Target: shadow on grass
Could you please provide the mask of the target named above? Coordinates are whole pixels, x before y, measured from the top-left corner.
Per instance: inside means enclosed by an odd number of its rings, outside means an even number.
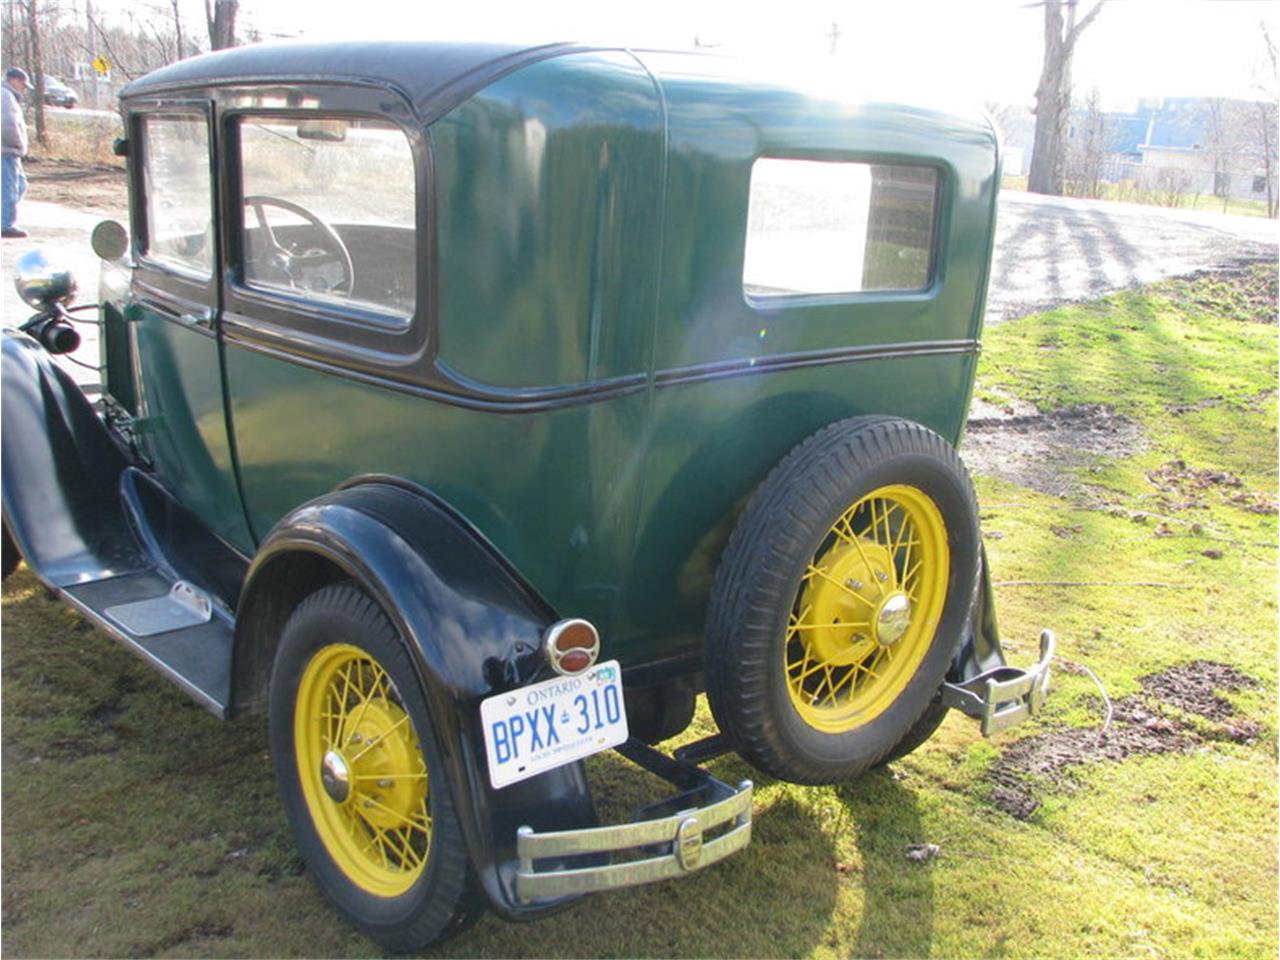
[[[66,607],[48,597],[25,568],[4,584],[3,702],[4,952],[19,956],[365,956],[380,952],[332,911],[302,867],[276,797],[261,719],[221,724]],[[815,791],[763,783],[752,844],[736,855],[682,879],[589,898],[563,913],[529,924],[508,924],[490,915],[464,936],[431,949],[430,956],[577,957],[802,956],[814,953],[831,937],[840,881],[834,844],[844,829],[833,829]],[[669,793],[669,788],[610,753],[591,761],[593,788],[605,816],[628,819],[636,806]],[[737,757],[724,757],[712,769],[729,784],[756,775]]]
[[[898,784],[887,769],[881,768],[835,791],[857,828],[857,846],[862,866],[863,903],[856,939],[850,954],[857,957],[928,956],[932,951],[934,920],[934,899],[933,864],[910,861],[906,855],[909,846],[928,842],[915,793]]]

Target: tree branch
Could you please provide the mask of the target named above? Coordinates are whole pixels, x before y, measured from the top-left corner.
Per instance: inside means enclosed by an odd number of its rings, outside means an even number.
[[[1066,46],[1070,48],[1073,47],[1080,33],[1089,26],[1096,17],[1104,5],[1105,0],[1098,0],[1097,4],[1074,26],[1065,39]]]

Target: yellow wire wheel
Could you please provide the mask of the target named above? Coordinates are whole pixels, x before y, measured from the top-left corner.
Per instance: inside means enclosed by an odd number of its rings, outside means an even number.
[[[386,670],[367,652],[351,644],[339,643],[319,648],[303,670],[294,709],[294,733],[297,773],[311,818],[326,850],[353,883],[373,895],[388,897],[404,894],[422,874],[431,849],[432,825],[428,801],[428,773],[419,739]]]
[[[800,783],[839,783],[917,745],[936,727],[940,716],[934,702],[955,653],[968,630],[979,578],[979,539],[976,502],[968,476],[953,446],[920,423],[887,417],[858,417],[832,424],[806,439],[783,458],[751,497],[721,557],[707,612],[705,671],[708,700],[721,731],[736,751],[767,774]]]
[[[467,927],[483,911],[484,903],[472,879],[461,828],[438,753],[423,688],[412,659],[412,648],[379,605],[353,582],[343,581],[323,587],[301,601],[283,623],[270,680],[269,728],[276,779],[293,834],[312,878],[347,919],[390,951],[410,952]]]
[[[901,695],[929,649],[945,601],[950,559],[945,522],[936,504],[918,488],[897,484],[877,488],[851,505],[830,528],[805,571],[791,613],[782,649],[787,690],[796,712],[809,726],[827,733],[845,733],[877,717]]]

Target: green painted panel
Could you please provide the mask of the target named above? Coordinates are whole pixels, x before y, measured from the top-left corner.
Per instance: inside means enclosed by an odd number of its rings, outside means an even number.
[[[491,86],[431,126],[438,247],[439,356],[444,364],[466,377],[495,386],[567,385],[646,371],[655,295],[663,145],[660,106],[652,80],[629,53],[609,52],[560,57],[531,66]]]
[[[782,83],[762,82],[757,75],[736,74],[733,61],[646,52],[642,57],[661,83],[668,111],[669,149],[661,289],[655,349],[656,370],[860,345],[969,338],[978,335],[997,178],[994,134],[986,122],[915,107],[861,103],[855,89],[814,93]],[[920,294],[852,294],[754,306],[743,297],[742,282],[751,165],[760,157],[906,162],[936,166],[942,178],[937,279],[932,288]]]
[[[140,432],[145,451],[162,483],[182,503],[203,518],[216,533],[247,554],[255,548],[246,525],[236,485],[227,432],[218,340],[187,328],[137,304],[125,312],[134,332],[139,374]]]
[[[621,578],[630,551],[642,447],[644,396],[635,396],[543,414],[501,415],[431,401],[325,374],[228,344],[226,356],[243,487],[253,529],[259,538],[289,510],[355,476],[377,473],[407,478],[435,492],[476,525],[564,615],[587,616],[604,630],[613,628]]]

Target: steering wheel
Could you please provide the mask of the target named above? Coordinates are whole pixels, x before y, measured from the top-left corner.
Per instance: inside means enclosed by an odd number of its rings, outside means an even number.
[[[258,273],[264,279],[283,281],[295,290],[304,291],[310,289],[305,284],[304,269],[332,262],[340,263],[342,278],[325,292],[347,296],[351,295],[354,285],[354,267],[349,251],[337,232],[314,213],[291,201],[269,195],[255,195],[244,197],[244,205],[252,210],[265,242],[265,249],[257,253],[250,262],[259,268]],[[265,213],[266,207],[277,207],[302,218],[322,235],[326,245],[300,251],[290,250],[278,241]]]

